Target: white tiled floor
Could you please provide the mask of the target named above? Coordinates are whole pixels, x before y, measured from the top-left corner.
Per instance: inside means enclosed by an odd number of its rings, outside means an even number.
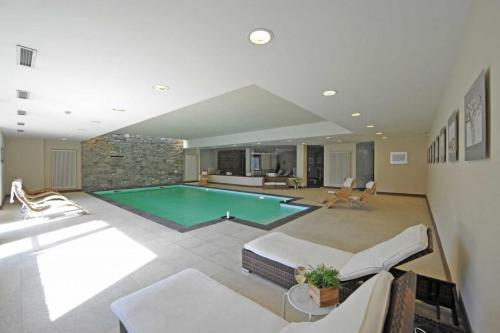
[[[92,214],[44,217],[22,220],[18,206],[6,203],[0,214],[0,333],[44,332],[61,333],[118,332],[118,322],[109,309],[111,302],[119,298],[187,267],[195,268],[273,311],[281,315],[283,289],[256,276],[241,272],[241,248],[244,243],[265,233],[261,230],[231,222],[224,222],[186,233],[180,233],[126,211],[83,193],[71,193],[70,197],[89,210]],[[373,208],[361,210],[342,208],[331,210],[321,209],[280,227],[280,231],[321,243],[353,251],[361,249],[382,240],[416,222],[431,223],[422,198],[379,196]],[[433,254],[430,258],[415,264],[412,268],[443,277],[438,254]],[[311,189],[286,194],[305,196],[303,202],[312,203],[321,191]],[[306,320],[300,314],[289,311],[288,320]],[[394,206],[407,208],[394,210]]]

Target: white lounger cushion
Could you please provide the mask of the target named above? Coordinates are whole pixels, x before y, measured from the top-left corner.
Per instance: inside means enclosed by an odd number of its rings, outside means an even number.
[[[388,272],[382,271],[364,283],[340,305],[329,314],[323,318],[315,322],[301,323],[291,323],[278,333],[381,333],[383,329],[390,301],[390,292],[393,279],[392,275]]]
[[[323,263],[328,266],[332,266],[339,269],[347,263],[353,255],[352,253],[336,249],[289,236],[279,232],[272,232],[245,244],[244,248],[259,255],[293,268],[300,266],[315,266]]]
[[[390,239],[365,250],[355,254],[340,271],[343,280],[349,280],[371,274],[377,273],[382,270],[390,270],[393,266],[412,255],[427,248],[428,244],[427,227],[421,224],[407,229]]]
[[[289,323],[270,311],[217,282],[200,272],[193,269],[187,269],[116,301],[111,306],[112,310],[130,333],[180,332],[184,333],[199,332],[210,333],[233,332],[252,333],[256,332],[265,333],[276,333]]]
[[[285,182],[265,182],[264,185],[287,185],[287,183]]]
[[[341,280],[346,281],[377,273],[383,270],[388,270],[401,261],[418,252],[428,247],[427,227],[421,224],[408,228],[393,238],[355,254],[299,239],[277,232],[270,233],[245,244],[244,248],[264,257],[291,267],[325,264],[339,269]]]

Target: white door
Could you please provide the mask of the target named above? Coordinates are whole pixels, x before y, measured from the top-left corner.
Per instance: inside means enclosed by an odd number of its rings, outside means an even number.
[[[197,164],[197,155],[193,155],[189,154],[191,155],[185,155],[185,165],[184,180],[187,181],[194,181],[198,179]]]
[[[342,186],[345,179],[351,176],[351,152],[331,152],[329,156],[329,162],[330,168],[329,172],[330,186]]]
[[[77,152],[74,150],[52,150],[52,188],[57,189],[73,189],[77,187]]]

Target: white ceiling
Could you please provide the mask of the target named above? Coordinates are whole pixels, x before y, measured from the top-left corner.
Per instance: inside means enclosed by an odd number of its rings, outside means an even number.
[[[438,105],[463,32],[464,22],[469,10],[470,0],[381,0],[377,1],[341,0],[306,1],[300,0],[267,0],[171,1],[163,0],[125,1],[59,1],[17,0],[0,2],[0,115],[0,127],[9,135],[15,134],[17,120],[26,122],[24,135],[83,139],[119,129],[171,111],[186,112],[183,116],[172,115],[173,119],[185,119],[165,129],[192,136],[200,127],[192,127],[198,120],[187,121],[190,112],[198,112],[196,106],[180,109],[244,87],[255,85],[303,109],[361,135],[368,135],[380,130],[395,133],[423,133],[429,128],[432,116]],[[263,101],[257,99],[254,104],[235,109],[230,121],[211,122],[206,135],[222,135],[237,123],[248,122],[254,128],[261,123],[264,129],[268,124],[254,121],[248,111]],[[38,49],[35,68],[24,68],[15,64],[16,43]],[[259,27],[270,28],[276,36],[270,44],[259,46],[250,44],[247,37],[251,30]],[[16,89],[30,90],[32,99],[23,102],[15,98]],[[172,89],[162,94],[150,88],[156,83],[167,84]],[[339,90],[335,97],[322,97],[321,92],[328,89]],[[23,121],[16,115],[17,108],[29,111]],[[351,118],[351,112],[362,112],[361,118]],[[127,112],[114,112],[111,108],[125,108]],[[211,109],[205,113],[215,115],[221,110]],[[364,126],[370,123],[377,125],[373,130]],[[63,110],[72,110],[72,115],[65,115]]]

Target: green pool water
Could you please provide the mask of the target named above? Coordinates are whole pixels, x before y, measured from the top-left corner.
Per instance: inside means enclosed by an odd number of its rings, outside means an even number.
[[[170,185],[172,186],[130,189],[115,191],[103,191],[95,192],[96,195],[120,204],[170,221],[185,227],[190,227],[220,218],[229,211],[231,216],[260,225],[267,225],[276,221],[307,209],[307,207],[280,203],[291,198],[283,197],[201,187],[185,185]]]

